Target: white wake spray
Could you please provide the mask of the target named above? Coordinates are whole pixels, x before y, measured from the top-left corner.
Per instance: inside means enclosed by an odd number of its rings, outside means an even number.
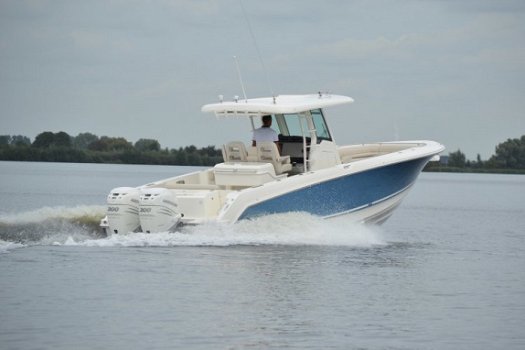
[[[171,233],[131,233],[124,235],[111,235],[107,238],[78,241],[70,239],[63,244],[70,245],[109,247],[118,246],[161,246],[222,246],[245,245],[314,245],[366,247],[386,244],[380,237],[379,229],[357,224],[350,224],[339,219],[333,220],[326,220],[304,213],[290,213],[262,217],[257,219],[241,221],[232,225],[224,225],[213,223],[183,228],[177,232]]]
[[[58,206],[60,207],[44,207],[36,210],[11,214],[0,214],[0,225],[4,226],[9,225],[13,226],[34,223],[46,222],[52,220],[64,220],[75,221],[88,224],[93,223],[93,220],[100,220],[105,214],[106,206],[87,206],[65,207]]]
[[[4,252],[21,247],[31,245],[47,245],[57,243],[55,242],[63,243],[71,237],[78,241],[94,238],[101,234],[98,226],[101,218],[105,215],[105,206],[79,206],[77,207],[46,207],[36,210],[12,214],[0,214],[0,252]]]
[[[246,220],[233,224],[223,224],[211,223],[195,226],[181,227],[177,232],[113,234],[107,237],[102,237],[98,226],[100,219],[105,215],[103,206],[81,206],[70,208],[56,207],[44,208],[34,211],[0,216],[0,253],[25,246],[42,245],[55,245],[97,247],[133,247],[208,246],[263,245],[312,245],[366,247],[385,244],[378,228],[349,223],[344,217],[326,220],[304,213],[291,213],[266,216],[251,220]]]

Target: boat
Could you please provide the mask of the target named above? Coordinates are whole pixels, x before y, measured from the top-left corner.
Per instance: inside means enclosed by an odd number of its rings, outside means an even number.
[[[282,95],[264,98],[224,100],[202,106],[202,112],[213,113],[218,119],[233,118],[251,122],[253,128],[258,127],[262,116],[272,115],[273,127],[279,135],[279,142],[259,142],[254,146],[236,140],[225,143],[222,148],[223,162],[202,170],[153,182],[137,187],[119,187],[111,190],[107,197],[107,215],[101,222],[101,226],[109,235],[136,232],[154,233],[175,231],[181,225],[195,225],[213,222],[230,224],[267,215],[295,212],[304,212],[327,219],[342,216],[347,217],[349,222],[380,224],[389,218],[413,185],[425,165],[432,160],[437,160],[445,147],[437,142],[424,140],[384,142],[337,146],[327,122],[324,109],[354,102],[351,97],[322,93],[304,95]]]

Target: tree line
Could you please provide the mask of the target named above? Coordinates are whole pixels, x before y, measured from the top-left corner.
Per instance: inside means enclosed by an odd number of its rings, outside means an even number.
[[[122,137],[98,136],[88,132],[72,136],[62,131],[55,133],[46,131],[37,135],[32,143],[29,137],[18,135],[0,135],[0,160],[27,161],[60,162],[99,163],[144,164],[167,165],[211,166],[222,161],[222,151],[211,145],[200,149],[192,145],[175,149],[162,148],[159,142],[153,139],[140,139],[133,144]]]
[[[211,145],[200,149],[192,145],[175,149],[162,148],[159,142],[153,139],[140,139],[133,144],[122,137],[98,136],[88,132],[72,136],[62,131],[55,133],[46,131],[37,135],[33,143],[28,137],[21,135],[0,135],[0,160],[65,162],[143,164],[170,165],[212,166],[222,161],[222,151]],[[480,172],[502,172],[525,173],[525,134],[521,138],[509,139],[497,145],[494,154],[487,160],[483,161],[478,153],[476,160],[468,160],[463,152],[459,149],[442,157],[442,162],[430,162],[424,170],[429,171]]]
[[[468,160],[463,152],[459,150],[449,153],[447,157],[441,157],[447,160],[438,163],[432,162],[428,164],[425,170],[430,171],[468,172],[515,173],[525,173],[525,134],[520,138],[508,139],[495,147],[495,153],[487,160],[482,160],[478,153],[476,160]]]

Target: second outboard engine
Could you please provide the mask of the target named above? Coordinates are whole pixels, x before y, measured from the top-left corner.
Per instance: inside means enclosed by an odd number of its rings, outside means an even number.
[[[107,233],[124,234],[137,231],[140,227],[139,214],[139,201],[140,191],[138,188],[124,187],[120,187],[111,190],[107,198]]]
[[[151,233],[156,232],[163,232],[174,231],[180,220],[182,215],[179,211],[177,198],[173,192],[164,188],[148,188],[146,189],[142,189],[142,193],[140,197],[139,212],[140,222],[143,232]]]

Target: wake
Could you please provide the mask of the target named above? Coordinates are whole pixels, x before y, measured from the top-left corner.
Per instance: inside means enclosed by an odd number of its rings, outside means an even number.
[[[76,207],[45,207],[37,210],[13,214],[0,214],[0,253],[7,250],[28,245],[45,245],[64,242],[69,238],[78,240],[93,239],[101,236],[101,232],[98,227],[100,220],[105,214],[105,206],[78,206]]]
[[[98,226],[101,218],[105,215],[105,206],[81,206],[72,208],[55,207],[17,214],[0,216],[0,253],[21,247],[39,245],[99,247],[164,247],[187,246],[216,246],[220,247],[242,245],[308,245],[366,247],[386,244],[381,237],[379,228],[348,223],[343,218],[324,220],[306,213],[292,213],[273,215],[242,221],[232,225],[212,223],[195,226],[185,226],[172,233],[137,233],[103,236]]]

